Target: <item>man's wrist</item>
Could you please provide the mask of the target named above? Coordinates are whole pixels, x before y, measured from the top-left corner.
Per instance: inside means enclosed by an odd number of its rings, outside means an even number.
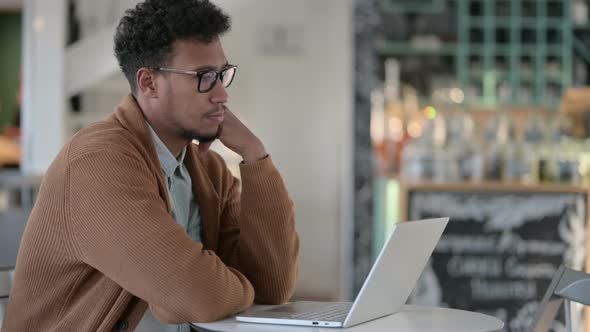
[[[252,148],[242,154],[243,162],[247,164],[249,163],[253,163],[265,158],[268,154],[262,144],[259,144],[259,145]]]

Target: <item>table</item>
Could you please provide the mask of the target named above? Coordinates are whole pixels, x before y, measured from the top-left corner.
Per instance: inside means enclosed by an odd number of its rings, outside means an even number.
[[[503,328],[504,323],[495,317],[478,313],[454,309],[406,305],[398,313],[345,329],[346,332],[394,332],[398,331],[409,332],[415,331],[426,332],[483,332],[498,331]],[[234,316],[217,322],[193,324],[193,328],[200,332],[227,332],[232,331],[245,332],[338,332],[340,328],[330,328],[295,326],[245,323],[236,321]],[[269,306],[254,306],[251,310],[259,310]]]

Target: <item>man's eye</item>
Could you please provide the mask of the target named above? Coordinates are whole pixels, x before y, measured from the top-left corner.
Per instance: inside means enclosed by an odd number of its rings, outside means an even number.
[[[202,80],[208,81],[209,82],[214,81],[216,78],[216,72],[207,72],[202,75]]]

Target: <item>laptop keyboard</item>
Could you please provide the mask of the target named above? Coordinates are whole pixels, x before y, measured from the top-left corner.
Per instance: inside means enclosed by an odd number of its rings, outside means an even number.
[[[344,303],[340,304],[331,305],[319,310],[297,314],[292,316],[293,319],[305,320],[322,321],[334,321],[339,322],[343,321],[346,317],[352,306],[352,303]]]

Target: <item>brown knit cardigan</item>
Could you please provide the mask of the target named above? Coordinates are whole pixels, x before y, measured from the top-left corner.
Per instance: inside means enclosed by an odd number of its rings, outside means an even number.
[[[156,319],[166,323],[199,322],[213,321],[246,309],[254,302],[274,304],[286,302],[292,294],[297,274],[299,241],[295,230],[293,205],[280,175],[269,157],[255,163],[240,165],[242,185],[232,176],[221,158],[213,152],[199,155],[195,144],[190,144],[185,160],[200,209],[204,243],[195,243],[172,217],[164,176],[144,117],[134,98],[129,94],[109,117],[82,130],[66,144],[47,171],[35,206],[29,219],[17,259],[15,279],[11,292],[2,331],[95,331],[134,330],[149,305]]]

